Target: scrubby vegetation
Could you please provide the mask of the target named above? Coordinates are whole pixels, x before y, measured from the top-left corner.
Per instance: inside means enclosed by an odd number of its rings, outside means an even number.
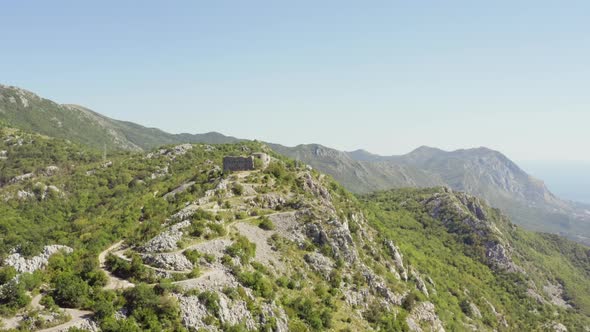
[[[21,274],[17,282],[15,268],[0,266],[0,315],[11,316],[24,309],[38,293],[47,311],[68,308],[90,310],[103,331],[184,331],[181,300],[194,299],[207,310],[206,324],[228,331],[246,331],[248,319],[230,325],[223,314],[230,302],[248,312],[260,330],[273,331],[282,323],[291,331],[357,330],[408,331],[408,320],[423,304],[432,304],[445,329],[463,331],[467,323],[481,330],[541,330],[555,320],[576,331],[590,323],[590,262],[588,249],[554,236],[525,232],[515,227],[497,211],[484,207],[487,220],[500,230],[503,238],[466,227],[461,216],[440,208],[436,218],[423,202],[441,189],[391,191],[355,197],[329,178],[276,154],[266,169],[245,174],[222,174],[218,168],[224,155],[265,149],[260,143],[248,142],[232,145],[169,147],[147,154],[123,152],[110,153],[106,162],[98,153],[65,141],[38,136],[7,128],[1,128],[0,150],[6,150],[8,158],[0,162],[0,229],[0,257],[4,260],[15,249],[26,259],[40,254],[46,244],[70,245],[74,252],[53,254],[44,270]],[[490,241],[505,241],[516,263],[529,273],[525,274],[504,271],[489,265],[486,249]],[[151,265],[146,248],[162,233],[174,234],[174,227],[182,227],[182,234],[167,242],[159,254],[172,256],[183,264],[179,267],[166,261]],[[534,283],[539,293],[547,283],[563,286],[566,308],[534,300],[527,292]],[[185,288],[187,279],[217,280],[211,271],[222,272],[231,281],[220,291]],[[108,247],[122,240],[126,246],[105,256],[104,268],[96,257]],[[399,247],[407,280],[401,275],[388,241]],[[112,278],[120,278],[135,285],[109,288]],[[456,202],[459,206],[474,205],[476,201]],[[18,176],[30,173],[34,175],[17,180]],[[49,194],[49,185],[59,189]],[[48,174],[47,166],[57,166]],[[255,190],[256,196],[244,193]]]

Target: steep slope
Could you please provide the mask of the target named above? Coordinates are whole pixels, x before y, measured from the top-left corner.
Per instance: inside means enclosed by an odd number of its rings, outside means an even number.
[[[515,222],[530,229],[562,234],[583,243],[590,244],[590,206],[563,201],[551,194],[542,182],[529,176],[502,154],[484,148],[447,152],[434,148],[422,147],[404,156],[378,156],[363,150],[342,152],[318,145],[302,145],[292,148],[270,143],[272,148],[278,152],[311,165],[321,171],[329,174],[351,191],[359,193],[405,187],[416,187],[421,188],[444,185],[484,198],[491,204],[506,211]],[[154,128],[147,128],[134,123],[114,120],[77,105],[61,105],[19,88],[0,85],[0,121],[15,127],[53,137],[62,138],[102,150],[104,146],[110,151],[118,149],[137,151],[153,148],[163,144],[172,144],[195,142],[216,144],[238,142],[238,139],[217,133],[197,134],[170,134]]]
[[[559,238],[524,232],[474,197],[444,189],[393,191],[357,199],[330,178],[271,151],[256,141],[225,145],[186,144],[161,148],[149,153],[114,153],[106,163],[99,154],[69,142],[6,128],[0,130],[0,150],[6,151],[0,165],[9,177],[0,188],[0,227],[6,236],[0,238],[0,313],[6,326],[32,329],[77,327],[113,331],[259,330],[268,331],[376,330],[391,331],[498,330],[582,330],[590,325],[588,314],[590,269],[588,250]],[[252,171],[223,174],[220,170],[223,156],[265,151],[273,158],[267,167]]]
[[[514,225],[496,209],[491,209],[477,198],[445,188],[421,190],[407,189],[376,193],[362,196],[362,200],[368,205],[365,210],[370,224],[379,230],[380,236],[398,243],[405,256],[416,268],[436,281],[439,297],[444,298],[449,296],[459,303],[463,313],[471,317],[483,317],[483,321],[495,328],[510,326],[510,330],[526,331],[537,330],[543,325],[543,330],[560,329],[551,317],[559,317],[566,312],[574,312],[583,316],[590,315],[590,303],[586,294],[590,294],[590,249],[553,235],[527,232]],[[574,327],[561,320],[572,330],[584,330],[586,323]],[[516,316],[522,317],[515,322],[503,314],[506,310],[511,311],[512,319]],[[513,307],[514,301],[524,301],[528,305]],[[468,329],[479,330],[483,328],[476,323]],[[455,326],[455,330],[466,330],[466,326]],[[445,317],[455,316],[440,312],[438,316]],[[502,303],[494,302],[493,298],[503,298]]]
[[[210,133],[193,135],[189,134],[170,134],[155,128],[147,128],[137,124],[111,119],[78,105],[61,105],[46,99],[26,90],[14,87],[0,85],[0,122],[4,122],[10,126],[39,133],[48,136],[66,139],[102,150],[105,145],[110,150],[117,149],[136,150],[150,149],[161,145],[188,142],[215,143],[229,143],[239,141],[232,137],[227,137],[218,133]]]
[[[438,176],[411,166],[382,162],[368,162],[364,160],[356,160],[348,153],[329,148],[318,144],[300,145],[292,148],[269,143],[270,147],[275,151],[310,165],[325,173],[329,174],[351,191],[359,193],[387,189],[394,187],[430,187],[444,184],[443,180]]]
[[[301,145],[292,148],[272,145],[278,152],[307,163],[321,171],[331,175],[350,190],[357,193],[363,193],[394,188],[413,187],[421,188],[442,185],[483,198],[492,205],[501,209],[511,216],[514,222],[533,230],[562,234],[581,243],[590,244],[590,208],[584,205],[561,200],[550,192],[543,182],[527,174],[508,158],[499,152],[485,148],[460,150],[449,152],[429,147],[421,147],[405,155],[397,156],[380,156],[361,150],[350,152],[343,152],[316,145]]]

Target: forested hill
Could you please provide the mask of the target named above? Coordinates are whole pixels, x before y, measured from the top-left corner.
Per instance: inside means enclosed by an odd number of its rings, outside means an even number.
[[[0,83],[0,120],[13,127],[35,132],[45,135],[65,139],[101,150],[105,147],[109,150],[142,150],[151,149],[162,145],[195,142],[215,144],[237,142],[238,139],[213,132],[202,134],[171,134],[156,128],[147,128],[135,123],[111,119],[82,106],[71,104],[59,104],[55,102],[41,97],[29,91],[20,88],[2,85]]]
[[[244,331],[362,331],[367,330],[398,331],[535,331],[582,331],[590,326],[590,254],[587,248],[558,237],[524,231],[477,198],[445,188],[396,190],[356,197],[325,175],[275,153],[261,143],[168,145],[148,152],[111,152],[104,161],[101,153],[67,141],[4,127],[0,129],[0,278],[0,326],[6,329],[36,330],[55,326],[54,331],[74,328],[96,331],[188,331],[203,330]],[[272,157],[268,166],[258,162],[254,171],[222,173],[221,164],[224,155],[245,155],[264,151]]]

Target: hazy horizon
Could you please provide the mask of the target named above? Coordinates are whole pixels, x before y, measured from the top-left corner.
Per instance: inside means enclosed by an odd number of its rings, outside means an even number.
[[[248,3],[219,2],[207,3],[180,1],[173,6],[147,1],[138,6],[116,2],[56,4],[38,1],[34,6],[28,3],[6,3],[0,27],[7,31],[1,64],[2,83],[25,88],[58,102],[79,104],[111,117],[177,133],[219,132],[232,136],[274,142],[289,146],[314,142],[345,151],[363,149],[381,155],[400,155],[424,145],[450,150],[483,146],[497,150],[516,160],[589,161],[590,96],[584,88],[590,84],[590,49],[587,42],[590,25],[585,14],[590,5],[583,2],[568,7],[561,4],[530,2],[471,3],[464,1],[422,5],[414,3],[376,2],[371,5],[348,2]]]

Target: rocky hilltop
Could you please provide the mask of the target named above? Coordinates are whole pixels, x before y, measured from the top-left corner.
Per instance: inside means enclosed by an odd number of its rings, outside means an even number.
[[[349,190],[359,193],[408,187],[421,188],[445,186],[485,199],[488,203],[505,211],[515,223],[532,230],[561,234],[582,243],[590,244],[590,206],[564,201],[553,195],[540,180],[532,178],[501,153],[485,148],[462,150],[448,152],[435,148],[421,147],[408,154],[400,156],[379,156],[363,150],[343,152],[316,144],[287,147],[276,144],[268,144],[272,149],[281,154],[303,162],[333,177]],[[155,128],[147,128],[131,122],[114,120],[81,106],[72,104],[59,104],[20,88],[0,85],[0,123],[49,136],[66,139],[95,149],[145,151],[167,144],[194,143],[218,144],[223,143],[234,143],[241,140],[217,133],[195,134],[170,134]],[[0,160],[6,158],[5,151],[0,151]]]
[[[390,191],[355,197],[329,177],[303,164],[276,154],[263,144],[252,142],[219,145],[199,144],[168,145],[153,151],[115,154],[103,161],[101,154],[75,144],[3,127],[0,148],[7,158],[0,161],[3,178],[0,189],[0,225],[7,236],[0,241],[0,309],[4,328],[57,331],[74,327],[95,331],[197,331],[315,331],[328,330],[439,331],[468,330],[495,331],[529,330],[582,331],[590,326],[589,250],[560,238],[527,232],[513,225],[505,216],[475,197],[446,188]],[[261,151],[271,155],[271,162],[252,171],[222,173],[222,158],[227,155],[247,155]],[[60,192],[45,192],[51,185]]]

